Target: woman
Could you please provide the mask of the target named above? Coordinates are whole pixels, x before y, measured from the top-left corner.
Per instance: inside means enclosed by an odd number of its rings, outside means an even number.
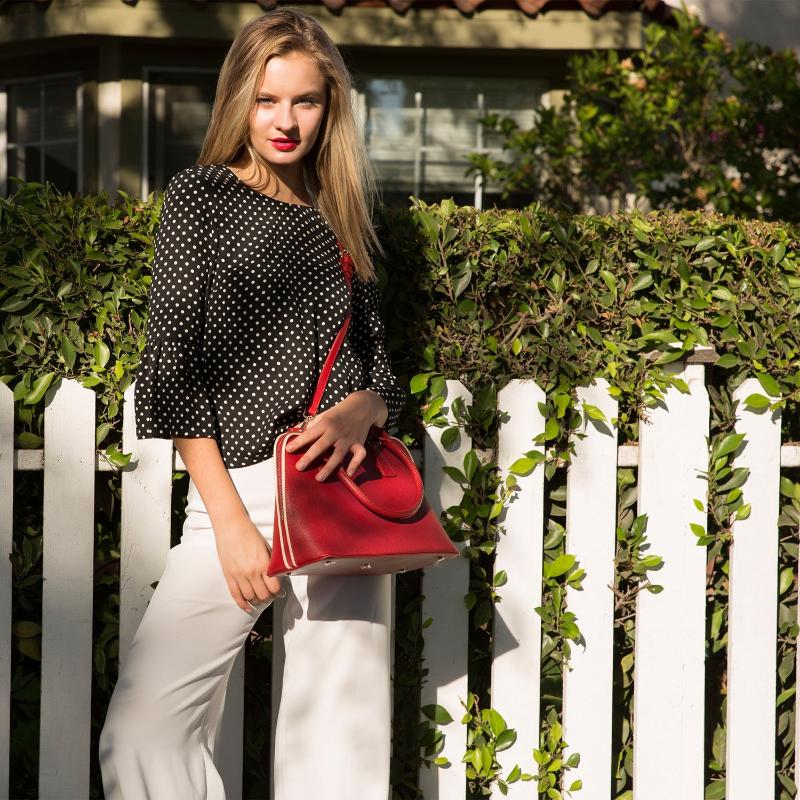
[[[273,777],[276,800],[336,799],[385,800],[389,795],[390,715],[389,575],[268,577],[274,505],[274,440],[281,431],[302,421],[324,359],[349,307],[352,321],[317,414],[295,443],[309,448],[297,468],[314,469],[323,481],[342,463],[352,473],[365,456],[364,442],[371,425],[393,426],[406,396],[389,367],[367,239],[381,250],[370,221],[373,180],[353,113],[350,76],[339,52],[317,21],[300,11],[280,7],[245,25],[231,46],[221,70],[211,121],[198,162],[169,180],[156,239],[145,348],[134,386],[137,438],[172,438],[190,474],[186,520],[121,668],[100,739],[100,761],[106,800],[141,798],[225,798],[221,778],[212,760],[231,668],[258,615],[283,591],[284,672],[277,720]],[[340,263],[339,238],[355,263],[351,297]]]

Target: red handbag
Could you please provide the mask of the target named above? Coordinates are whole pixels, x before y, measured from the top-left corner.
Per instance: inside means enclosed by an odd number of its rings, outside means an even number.
[[[365,443],[366,455],[352,476],[347,476],[348,455],[325,481],[316,481],[316,473],[333,451],[319,455],[317,470],[312,464],[300,471],[295,466],[307,448],[288,453],[284,446],[303,431],[317,412],[334,362],[346,334],[350,319],[349,312],[321,370],[314,395],[301,425],[289,428],[276,438],[274,449],[276,483],[273,546],[267,575],[294,574],[326,574],[357,575],[402,572],[437,564],[460,554],[425,498],[421,476],[406,445],[381,427],[371,426]],[[353,261],[340,241],[341,262],[349,288],[352,283]]]

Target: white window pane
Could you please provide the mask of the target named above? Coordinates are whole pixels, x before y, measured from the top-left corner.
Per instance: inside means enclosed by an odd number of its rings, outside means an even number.
[[[512,117],[522,129],[531,127],[545,84],[535,79],[478,78],[374,75],[364,77],[360,82],[365,108],[365,137],[370,157],[376,168],[384,194],[443,195],[474,192],[475,178],[463,175],[468,167],[467,155],[480,149],[501,156],[503,136],[489,132],[478,121],[489,112]]]

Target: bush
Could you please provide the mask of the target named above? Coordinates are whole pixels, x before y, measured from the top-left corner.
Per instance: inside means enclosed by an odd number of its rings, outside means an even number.
[[[502,185],[504,196],[519,191],[550,205],[580,211],[593,203],[599,194],[624,203],[628,192],[659,209],[702,209],[767,220],[800,221],[800,75],[796,53],[790,49],[774,52],[766,46],[742,40],[732,45],[723,33],[701,26],[697,19],[675,9],[676,28],[651,23],[645,27],[645,47],[623,58],[614,50],[573,55],[568,64],[569,89],[560,108],[539,108],[533,128],[521,131],[514,120],[490,113],[483,118],[485,126],[504,135],[508,158],[498,159],[479,153],[470,155],[471,171]]]

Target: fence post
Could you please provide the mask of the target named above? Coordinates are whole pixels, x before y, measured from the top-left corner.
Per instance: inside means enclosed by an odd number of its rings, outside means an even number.
[[[153,592],[152,583],[159,579],[166,565],[166,558],[170,547],[173,444],[169,439],[136,439],[134,397],[135,381],[127,387],[123,399],[122,450],[132,453],[131,464],[121,474],[120,590],[119,631],[119,664],[124,662],[134,635],[141,621]]]
[[[734,400],[738,400],[736,432],[745,434],[743,448],[733,459],[733,466],[749,468],[750,474],[742,489],[744,503],[752,505],[748,519],[734,520],[730,557],[728,624],[728,675],[726,759],[726,800],[748,800],[755,797],[772,796],[775,777],[775,753],[778,585],[779,536],[781,411],[751,411],[744,408],[744,398],[753,393],[764,393],[758,380],[751,378],[744,381],[733,393]]]
[[[419,782],[425,800],[462,800],[467,789],[462,758],[466,748],[466,729],[460,721],[464,711],[459,701],[467,699],[468,613],[464,600],[469,585],[469,561],[462,557],[455,557],[423,571],[422,584],[423,603],[422,619],[432,618],[432,624],[423,630],[424,664],[428,671],[421,690],[421,705],[440,704],[452,715],[453,722],[438,726],[445,735],[444,747],[439,755],[448,758],[452,765],[447,768],[422,766]],[[460,502],[461,490],[441,469],[445,465],[462,468],[464,456],[471,448],[471,442],[462,430],[454,444],[445,449],[441,443],[442,428],[427,426],[424,447],[424,483],[426,496],[435,513]],[[446,380],[446,399],[449,405],[459,395],[467,405],[473,400],[471,394],[459,381]],[[454,421],[451,408],[448,417]]]
[[[614,614],[614,593],[609,587],[615,585],[617,450],[617,426],[610,421],[617,416],[618,404],[608,393],[609,383],[604,379],[597,379],[591,386],[577,388],[578,402],[598,407],[609,422],[588,418],[583,438],[574,437],[575,452],[568,470],[566,551],[577,556],[579,566],[586,571],[580,591],[567,587],[567,609],[576,614],[582,638],[581,644],[570,643],[572,670],[565,670],[563,678],[563,736],[569,746],[566,755],[580,753],[580,765],[565,773],[565,789],[579,778],[582,782],[583,800],[608,800],[611,783],[612,739]]]
[[[543,509],[544,467],[540,463],[529,475],[517,476],[519,488],[497,521],[505,528],[497,544],[494,573],[506,572],[509,581],[499,589],[500,600],[495,607],[493,659],[491,669],[492,705],[504,718],[509,728],[516,729],[516,743],[499,755],[505,778],[517,763],[523,771],[535,774],[538,768],[532,758],[532,749],[539,745],[540,713],[541,619],[534,610],[542,601]],[[499,428],[497,464],[503,481],[512,464],[527,451],[534,450],[543,453],[545,447],[533,443],[534,437],[543,432],[545,421],[537,404],[545,401],[545,393],[531,380],[513,379],[498,394],[498,412],[506,412],[510,419]],[[521,798],[530,796],[532,783],[519,781],[508,786],[508,797]],[[492,786],[492,798],[503,796],[496,781]]]
[[[11,678],[13,582],[12,567],[10,559],[13,543],[14,452],[14,404],[13,391],[4,383],[0,381],[0,545],[2,560],[0,568],[0,633],[0,719],[0,798],[8,798],[10,790],[10,710]]]
[[[694,507],[695,497],[706,507],[708,462],[709,402],[704,383],[703,364],[664,363],[664,370],[686,380],[690,394],[671,388],[657,407],[648,409],[639,426],[639,454],[638,513],[649,516],[645,533],[650,547],[642,555],[656,554],[665,560],[661,569],[651,573],[651,581],[665,587],[657,595],[645,590],[637,594],[635,649],[633,794],[648,800],[701,800],[704,796],[704,732],[706,548],[699,546],[689,524],[696,523],[706,530],[706,512]]]
[[[95,445],[95,393],[75,380],[62,378],[47,390],[44,417],[43,554],[41,696],[39,796],[43,800],[77,799],[89,797],[92,663],[95,479],[96,450]]]

